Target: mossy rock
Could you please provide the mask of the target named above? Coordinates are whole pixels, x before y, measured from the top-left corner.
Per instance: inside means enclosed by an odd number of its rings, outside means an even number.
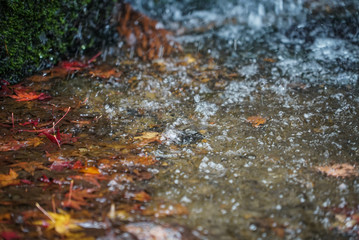
[[[60,1],[50,0],[46,1],[34,0],[27,1],[17,0],[0,0],[1,9],[0,14],[0,77],[12,83],[18,82],[23,78],[30,75],[39,70],[50,67],[61,59],[80,55],[92,50],[103,47],[103,45],[114,40],[116,36],[116,32],[110,24],[113,9],[116,1],[112,0],[97,1],[91,0],[68,0]]]

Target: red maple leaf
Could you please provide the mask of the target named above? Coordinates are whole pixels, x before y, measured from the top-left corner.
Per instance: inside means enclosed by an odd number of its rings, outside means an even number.
[[[11,98],[16,99],[16,101],[30,101],[38,99],[39,100],[43,100],[50,99],[51,97],[51,96],[44,93],[37,94],[36,92],[30,91],[28,90],[30,89],[23,88],[21,89],[15,89],[14,91],[16,95],[10,95]]]

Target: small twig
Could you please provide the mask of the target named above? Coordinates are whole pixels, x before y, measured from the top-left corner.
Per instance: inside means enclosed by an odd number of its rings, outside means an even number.
[[[72,107],[69,107],[65,114],[64,114],[62,118],[59,118],[61,119],[57,121],[53,126],[54,127],[67,115],[71,108]]]
[[[96,60],[96,58],[102,54],[102,51],[99,52],[88,61],[89,64]]]
[[[56,205],[55,200],[55,196],[56,195],[52,194],[52,204],[53,212],[56,212]]]
[[[81,101],[81,104],[85,104],[88,100],[88,96],[82,103]]]
[[[55,223],[55,219],[45,210],[37,203],[35,204],[38,209],[44,214],[53,222]]]
[[[73,182],[75,181],[71,180],[70,187],[69,195],[68,200],[69,204],[71,202],[72,192],[73,186]]]
[[[12,126],[14,130],[14,113],[12,113]]]

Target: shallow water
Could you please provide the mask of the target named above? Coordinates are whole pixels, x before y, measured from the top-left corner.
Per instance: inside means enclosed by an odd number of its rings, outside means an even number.
[[[134,1],[134,6],[152,16],[160,18],[165,26],[177,30],[176,38],[184,47],[186,55],[145,63],[138,60],[128,60],[124,49],[117,55],[111,54],[114,48],[109,48],[104,62],[124,72],[120,80],[98,80],[81,75],[54,83],[49,94],[64,99],[87,99],[86,108],[78,109],[79,117],[98,119],[97,123],[87,129],[70,129],[76,136],[84,136],[89,142],[88,147],[85,143],[79,148],[99,147],[108,152],[115,152],[114,143],[124,143],[139,133],[155,131],[161,134],[161,144],[148,146],[140,151],[156,156],[161,165],[149,169],[156,177],[144,184],[154,200],[148,204],[155,206],[162,201],[180,203],[188,208],[189,215],[164,218],[156,220],[161,223],[177,223],[196,230],[200,239],[357,239],[359,223],[353,216],[358,214],[359,188],[358,177],[336,178],[318,172],[315,167],[346,163],[356,166],[359,159],[359,98],[358,85],[359,54],[358,3],[348,1],[230,1],[219,3],[213,1],[209,4],[196,1],[149,1],[145,3]],[[261,127],[253,127],[246,119],[251,116],[261,116],[267,120]],[[344,219],[334,209],[354,209]],[[338,30],[337,21],[351,18],[351,23]],[[96,154],[88,150],[87,157],[93,156],[93,165],[99,164]],[[113,181],[109,189],[119,189],[122,185]]]

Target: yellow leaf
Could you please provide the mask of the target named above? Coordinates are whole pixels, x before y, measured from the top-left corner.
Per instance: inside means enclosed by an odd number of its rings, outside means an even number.
[[[16,179],[18,176],[18,174],[14,171],[11,169],[10,168],[9,174],[0,174],[0,187],[3,187],[11,185],[15,185],[20,184],[20,180]]]
[[[81,227],[77,225],[80,221],[75,219],[71,218],[70,214],[67,213],[59,209],[59,213],[50,212],[46,212],[53,218],[53,222],[51,219],[45,220],[46,222],[49,225],[47,229],[49,230],[53,229],[58,233],[62,235],[72,235],[71,231],[75,231],[83,229]],[[44,221],[44,220],[41,220],[33,222],[33,224],[38,225],[43,225]]]

